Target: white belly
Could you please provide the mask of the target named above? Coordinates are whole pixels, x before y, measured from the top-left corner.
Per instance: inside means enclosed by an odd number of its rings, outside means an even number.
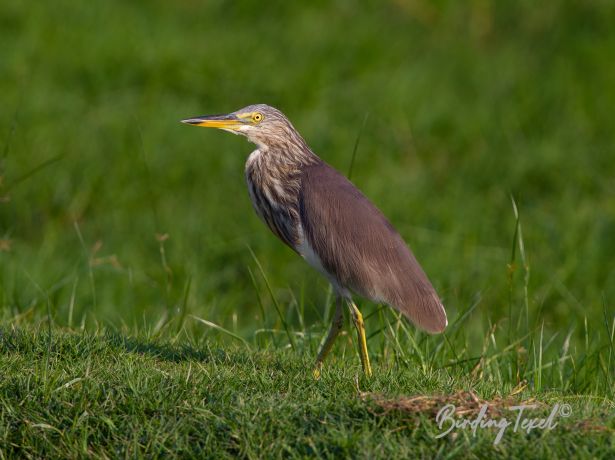
[[[297,252],[304,258],[309,265],[325,276],[332,285],[337,294],[337,295],[348,298],[351,296],[349,290],[339,285],[337,279],[324,268],[321,260],[309,243],[308,239],[305,237],[302,226],[299,224],[298,232],[299,236],[299,243],[296,247]]]

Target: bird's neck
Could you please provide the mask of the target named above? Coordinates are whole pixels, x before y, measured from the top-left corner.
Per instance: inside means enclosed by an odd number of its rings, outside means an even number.
[[[311,150],[305,141],[296,131],[292,130],[287,132],[284,138],[253,139],[253,141],[261,152],[269,154],[266,156],[288,163],[307,164],[311,164],[317,161],[318,157]]]
[[[322,162],[320,158],[310,150],[301,138],[302,144],[294,143],[274,144],[276,143],[257,144],[259,148],[251,153],[246,162],[245,172],[248,182],[272,196],[276,194],[283,195],[290,201],[295,202],[298,198],[301,178],[304,168]]]
[[[316,164],[322,161],[309,147],[303,138],[296,131],[292,130],[282,139],[251,139],[259,148],[251,154],[248,160],[248,166],[251,162],[253,166],[273,174],[277,171],[295,171],[300,170],[304,167]]]
[[[304,151],[290,151],[286,148],[276,145],[259,145],[257,150],[253,151],[248,158],[246,164],[246,172],[261,177],[267,177],[283,182],[291,182],[298,179],[303,168],[321,162],[321,159],[308,149]]]

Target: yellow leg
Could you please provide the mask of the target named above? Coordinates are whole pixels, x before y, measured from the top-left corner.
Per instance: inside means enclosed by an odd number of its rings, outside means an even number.
[[[357,330],[358,343],[360,356],[363,369],[364,372],[367,377],[371,377],[372,373],[367,347],[364,324],[362,315],[357,306],[349,299],[348,303],[355,326]]]
[[[338,297],[336,300],[336,308],[331,326],[327,336],[319,352],[313,371],[313,375],[315,379],[320,379],[322,365],[324,360],[332,348],[334,342],[343,326],[343,320],[342,299]]]

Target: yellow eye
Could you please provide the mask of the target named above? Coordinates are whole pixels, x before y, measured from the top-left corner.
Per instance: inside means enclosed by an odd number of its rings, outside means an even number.
[[[263,117],[264,116],[260,113],[254,113],[252,116],[253,123],[254,122],[258,122],[262,121]]]

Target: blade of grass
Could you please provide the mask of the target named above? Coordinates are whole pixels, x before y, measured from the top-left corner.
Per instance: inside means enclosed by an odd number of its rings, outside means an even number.
[[[613,315],[613,321],[612,326],[609,332],[609,321],[606,304],[606,300],[603,293],[602,299],[603,309],[603,314],[604,324],[606,332],[610,347],[609,348],[609,354],[607,366],[607,378],[609,386],[612,388],[612,375],[610,371],[612,358],[615,353],[615,349],[614,345],[613,336],[615,332],[615,315]]]
[[[519,228],[519,216],[516,210],[516,204],[513,196],[511,192],[510,196],[515,216],[515,227],[512,242],[510,261],[508,265],[508,286],[509,290],[508,295],[509,299],[508,326],[508,342],[510,343],[512,339],[513,305],[513,287],[514,273],[516,269],[515,262],[516,257],[517,239]]]
[[[282,312],[282,310],[274,294],[268,279],[260,262],[253,251],[249,245],[248,250],[250,251],[251,255],[257,266],[265,282],[267,288],[274,304],[276,311],[285,330],[290,344],[292,349],[296,350],[294,338],[290,332],[290,330]]]
[[[78,236],[80,242],[85,256],[86,256],[86,261],[88,268],[88,274],[90,282],[91,293],[92,295],[93,309],[96,310],[97,306],[97,302],[96,287],[92,264],[92,256],[88,250],[85,241],[81,232],[80,227],[77,221],[74,221],[74,227]]]
[[[196,316],[194,315],[188,315],[193,319],[207,326],[217,330],[231,337],[240,341],[249,349],[251,349],[250,345],[245,339],[238,335],[230,331],[219,325],[212,322]]]
[[[76,290],[78,285],[79,279],[78,275],[74,282],[69,303],[68,320],[68,327],[72,329],[73,316],[76,294]]]
[[[190,291],[192,282],[192,277],[188,276],[184,290],[184,294],[180,308],[180,314],[176,332],[178,335],[180,331],[184,324],[185,319],[187,310],[187,305]]]
[[[261,313],[261,320],[263,329],[267,328],[267,322],[266,313],[259,290],[257,284],[256,279],[250,267],[247,266],[250,277],[253,286],[257,297],[257,302],[259,306]],[[277,346],[275,335],[271,333],[271,338],[275,346]],[[256,332],[254,335],[256,341]],[[257,343],[258,346],[258,340]]]
[[[16,186],[21,183],[28,179],[45,168],[57,162],[63,158],[65,154],[59,154],[49,159],[44,161],[25,173],[20,176],[8,184],[4,189],[3,193],[7,193]]]
[[[366,112],[361,126],[354,143],[353,151],[348,171],[348,179],[351,180],[353,170],[355,161],[356,155],[362,134],[368,120],[369,116],[369,112]]]

